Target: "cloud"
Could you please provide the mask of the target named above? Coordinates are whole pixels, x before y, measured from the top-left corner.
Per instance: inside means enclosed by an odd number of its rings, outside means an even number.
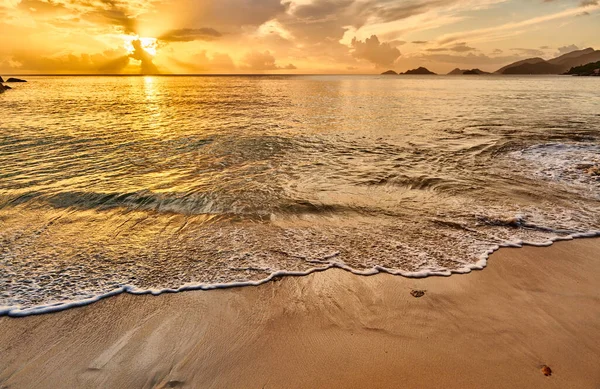
[[[353,50],[352,55],[356,58],[366,60],[374,64],[378,67],[384,67],[393,65],[394,61],[401,55],[400,51],[396,48],[385,42],[381,43],[376,35],[372,35],[363,42],[354,38],[351,43],[351,46]]]
[[[222,34],[216,30],[212,28],[200,28],[194,29],[188,28],[179,29],[171,30],[160,36],[158,40],[169,42],[187,42],[199,40],[202,41],[208,41],[216,39],[222,36]]]
[[[389,67],[410,61],[428,61],[441,73],[450,56],[456,60],[485,60],[481,58],[470,59],[466,54],[487,53],[491,56],[536,56],[550,53],[555,47],[537,47],[551,42],[539,42],[539,36],[552,37],[561,22],[572,22],[569,33],[571,41],[595,43],[588,33],[593,30],[600,8],[599,0],[555,0],[539,7],[542,0],[532,0],[526,12],[515,12],[515,0],[82,0],[0,0],[0,62],[0,71],[26,62],[30,71],[49,72],[130,72],[142,66],[144,72],[154,73],[157,67],[192,72],[277,71],[299,67],[306,72],[335,72],[346,69],[367,72],[372,66]],[[85,55],[124,45],[124,41],[130,42],[135,36],[156,38],[160,41],[155,59],[139,52],[131,57],[127,54],[94,62]],[[28,52],[30,59],[15,61],[16,54]],[[539,48],[511,50],[506,47],[534,47]],[[585,18],[574,18],[583,12],[593,16]],[[504,48],[505,52],[494,50],[496,46]],[[64,69],[49,70],[62,64]]]
[[[467,46],[465,42],[461,42],[449,47],[431,48],[426,50],[426,51],[431,52],[439,52],[448,51],[461,52],[465,52],[476,51],[476,49],[472,47]]]
[[[108,50],[103,53],[74,55],[70,54],[52,57],[38,56],[25,52],[15,53],[8,62],[8,66],[14,71],[23,72],[37,71],[43,73],[58,73],[91,74],[101,73],[110,74],[117,74],[122,72],[129,64],[129,57],[124,50]]]
[[[561,47],[558,48],[558,54],[556,55],[561,55],[569,53],[573,51],[579,50],[579,47],[573,44],[569,45]]]
[[[204,50],[194,55],[186,61],[182,61],[182,60],[172,56],[168,58],[169,62],[176,67],[179,72],[188,73],[227,73],[235,71],[236,67],[231,57],[227,54],[215,52],[216,53],[209,53],[205,50]]]
[[[246,54],[242,60],[245,69],[259,71],[278,70],[287,69],[289,70],[297,68],[293,64],[289,64],[283,67],[277,66],[275,57],[268,51],[262,52],[257,51],[253,51]]]
[[[515,22],[511,22],[495,26],[445,34],[438,38],[438,43],[445,44],[459,40],[475,39],[482,40],[489,40],[498,37],[502,37],[508,34],[514,35],[523,33],[528,27],[555,20],[575,16],[581,12],[579,7],[566,9],[555,13],[535,17]],[[589,6],[598,9],[597,5],[591,5]]]
[[[516,51],[524,55],[533,56],[537,57],[541,56],[545,54],[544,51],[538,50],[539,49],[521,48],[513,48],[510,50]]]
[[[141,62],[141,74],[158,74],[159,70],[153,62],[153,58],[142,46],[142,42],[136,39],[132,41],[132,45],[134,50],[129,56],[131,58],[137,60]]]

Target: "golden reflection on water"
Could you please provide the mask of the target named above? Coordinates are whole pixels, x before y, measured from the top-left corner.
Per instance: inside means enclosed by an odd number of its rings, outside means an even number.
[[[177,287],[188,282],[218,283],[262,279],[277,270],[303,271],[336,260],[362,272],[378,266],[400,271],[456,269],[475,262],[492,245],[518,240],[544,242],[557,231],[600,229],[598,182],[578,169],[565,170],[565,166],[598,161],[598,91],[588,81],[568,78],[434,78],[416,77],[394,78],[325,76],[303,77],[145,77],[32,77],[25,93],[10,93],[1,98],[12,113],[0,121],[0,274],[0,305],[34,305],[104,293],[125,284],[141,287]],[[565,183],[538,177],[540,161],[551,161],[550,171]],[[510,222],[520,214],[529,228],[517,228]],[[577,186],[567,186],[573,176]],[[525,158],[513,155],[520,150]]]
[[[162,132],[163,124],[161,119],[162,113],[161,106],[163,105],[162,96],[159,83],[155,77],[149,76],[143,76],[143,88],[147,114],[144,118],[144,135],[155,135],[158,133]]]

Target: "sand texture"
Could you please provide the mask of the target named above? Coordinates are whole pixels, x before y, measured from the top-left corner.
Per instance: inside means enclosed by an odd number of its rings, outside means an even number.
[[[491,256],[487,269],[466,275],[410,279],[382,274],[369,277],[356,276],[341,270],[331,270],[304,277],[289,277],[257,287],[148,296],[119,295],[84,307],[56,313],[22,318],[0,317],[0,388],[405,388],[600,388],[600,238],[557,243],[549,248],[503,249]]]

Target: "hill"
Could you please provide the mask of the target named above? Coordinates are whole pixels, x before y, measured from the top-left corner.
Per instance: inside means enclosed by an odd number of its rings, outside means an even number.
[[[426,68],[422,67],[419,67],[419,68],[406,71],[406,72],[399,74],[410,75],[436,75],[436,73],[432,72]]]
[[[448,75],[474,75],[491,74],[489,73],[481,70],[476,68],[477,69],[461,69],[457,68],[448,73]]]
[[[505,74],[563,74],[573,67],[581,66],[593,62],[600,61],[600,50],[595,50],[591,48],[581,50],[577,50],[557,57],[546,61],[546,60],[537,57],[516,62],[506,66],[496,71],[496,73]]]
[[[386,71],[380,74],[383,75],[395,75],[399,74],[397,73],[393,70],[390,70]]]

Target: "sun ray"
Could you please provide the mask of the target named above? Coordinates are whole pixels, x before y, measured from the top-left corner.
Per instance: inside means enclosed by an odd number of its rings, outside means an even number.
[[[149,54],[153,57],[157,55],[157,39],[150,37],[143,37],[128,35],[123,35],[124,43],[124,47],[129,54],[133,54],[135,50],[133,43],[134,41],[139,40],[141,43],[141,47]]]

